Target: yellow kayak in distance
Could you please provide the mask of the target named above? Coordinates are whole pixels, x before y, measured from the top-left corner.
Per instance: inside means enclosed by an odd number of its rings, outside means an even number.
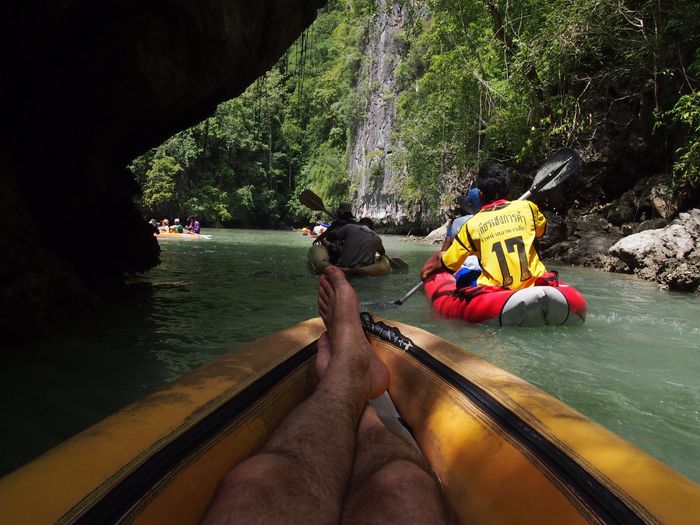
[[[662,523],[696,524],[700,515],[700,486],[558,400],[517,377],[420,328],[363,314],[363,321],[370,343],[391,371],[389,395],[422,452],[442,482],[445,495],[459,523],[494,524]],[[324,323],[315,318],[261,338],[220,357],[70,439],[0,481],[0,507],[4,524],[37,523],[198,523],[209,506],[218,483],[231,467],[256,451],[285,416],[311,393],[316,383],[313,364]]]
[[[152,234],[159,239],[169,239],[190,240],[211,239],[211,235],[199,234],[187,232],[182,233],[172,232],[161,232]]]

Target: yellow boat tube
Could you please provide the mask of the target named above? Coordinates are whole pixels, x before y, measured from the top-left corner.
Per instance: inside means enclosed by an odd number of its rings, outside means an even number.
[[[375,261],[372,265],[353,268],[339,267],[346,275],[371,276],[377,276],[389,274],[391,270],[390,260],[385,256],[377,254]],[[327,249],[321,244],[314,244],[310,248],[308,256],[311,267],[318,274],[322,274],[326,267],[332,265]]]
[[[696,524],[700,515],[700,487],[629,443],[535,387],[426,331],[393,321],[379,321],[363,313],[363,322],[372,346],[389,367],[391,376],[389,393],[399,413],[441,481],[447,499],[460,523],[506,524],[645,523]],[[45,523],[198,523],[210,503],[218,482],[231,467],[254,452],[288,413],[309,395],[315,384],[313,362],[323,325],[318,317],[257,340],[219,358],[83,432],[0,480],[0,511],[4,524]]]

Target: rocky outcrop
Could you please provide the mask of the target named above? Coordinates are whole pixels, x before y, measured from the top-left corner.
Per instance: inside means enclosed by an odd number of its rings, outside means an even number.
[[[389,231],[398,226],[410,230],[409,215],[403,208],[393,191],[392,184],[395,174],[390,163],[395,146],[392,142],[392,134],[396,117],[396,99],[397,95],[395,68],[404,53],[396,35],[402,30],[406,15],[404,4],[393,0],[378,0],[375,14],[372,18],[364,44],[363,55],[367,58],[368,66],[358,83],[357,92],[367,92],[367,106],[365,114],[356,124],[352,131],[349,161],[349,171],[352,184],[356,189],[356,194],[352,196],[357,215],[371,217],[380,228]]]
[[[158,263],[158,246],[132,201],[139,190],[125,166],[136,156],[212,113],[217,103],[235,97],[270,67],[313,20],[324,0],[171,0],[162,3],[127,0],[44,2],[9,0],[0,6],[2,48],[6,51],[0,88],[4,110],[0,138],[0,205],[6,214],[0,239],[0,304],[3,310],[0,327],[4,335],[28,331],[30,326],[41,325],[55,310],[80,301],[89,287],[120,281],[125,273],[144,271]]]
[[[695,211],[682,215],[669,226],[669,219],[677,214],[679,203],[674,201],[670,192],[671,182],[668,175],[660,175],[640,180],[618,198],[606,204],[595,205],[587,209],[570,208],[565,217],[545,211],[548,221],[548,230],[541,242],[545,258],[567,263],[584,265],[611,271],[633,273],[642,278],[656,281],[664,288],[683,290],[697,290],[700,271],[697,260],[699,250],[690,248],[693,238],[697,239],[693,224]]]
[[[658,282],[663,288],[688,291],[700,289],[700,209],[693,209],[686,213],[681,213],[678,218],[665,228],[647,230],[622,238],[610,248],[609,253],[624,263],[629,271],[642,278]]]
[[[571,209],[564,218],[554,213],[545,212],[548,222],[546,233],[541,242],[544,257],[562,262],[602,268],[610,265],[607,252],[609,248],[618,240],[624,236],[620,228],[610,223],[601,215],[595,212],[583,213],[579,210]]]
[[[451,221],[449,220],[437,228],[431,231],[427,236],[423,237],[420,241],[424,243],[431,244],[442,244],[448,231],[448,227],[451,225]]]

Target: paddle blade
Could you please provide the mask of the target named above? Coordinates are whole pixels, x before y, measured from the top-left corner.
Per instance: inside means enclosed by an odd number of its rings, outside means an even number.
[[[300,202],[305,206],[313,210],[318,211],[323,211],[328,213],[321,198],[310,190],[306,189],[301,192],[299,198]]]
[[[407,272],[409,269],[409,265],[404,261],[402,259],[390,257],[386,256],[389,260],[392,270],[399,272]]]
[[[541,166],[536,175],[530,191],[532,193],[550,190],[557,186],[565,180],[571,175],[579,170],[581,166],[581,161],[577,152],[570,148],[563,148],[559,150]]]

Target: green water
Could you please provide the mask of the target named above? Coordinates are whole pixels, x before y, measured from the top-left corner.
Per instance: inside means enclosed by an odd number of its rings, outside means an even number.
[[[7,472],[109,414],[218,355],[269,332],[316,316],[316,277],[306,269],[306,254],[310,240],[298,233],[243,230],[210,230],[211,240],[186,241],[171,239],[161,241],[163,263],[145,276],[134,279],[126,290],[95,305],[88,316],[52,329],[48,340],[2,352],[6,360],[0,371],[0,389],[5,410],[0,427],[1,444],[0,473]],[[436,317],[421,292],[400,307],[390,305],[416,283],[417,270],[434,247],[401,242],[401,237],[383,236],[389,253],[411,264],[412,273],[353,280],[364,308],[386,317],[419,326],[459,344],[491,362],[526,379],[629,440],[698,482],[700,477],[700,296],[659,292],[654,285],[630,277],[578,268],[557,267],[565,280],[578,287],[589,303],[588,320],[582,327],[521,329],[474,326]]]

